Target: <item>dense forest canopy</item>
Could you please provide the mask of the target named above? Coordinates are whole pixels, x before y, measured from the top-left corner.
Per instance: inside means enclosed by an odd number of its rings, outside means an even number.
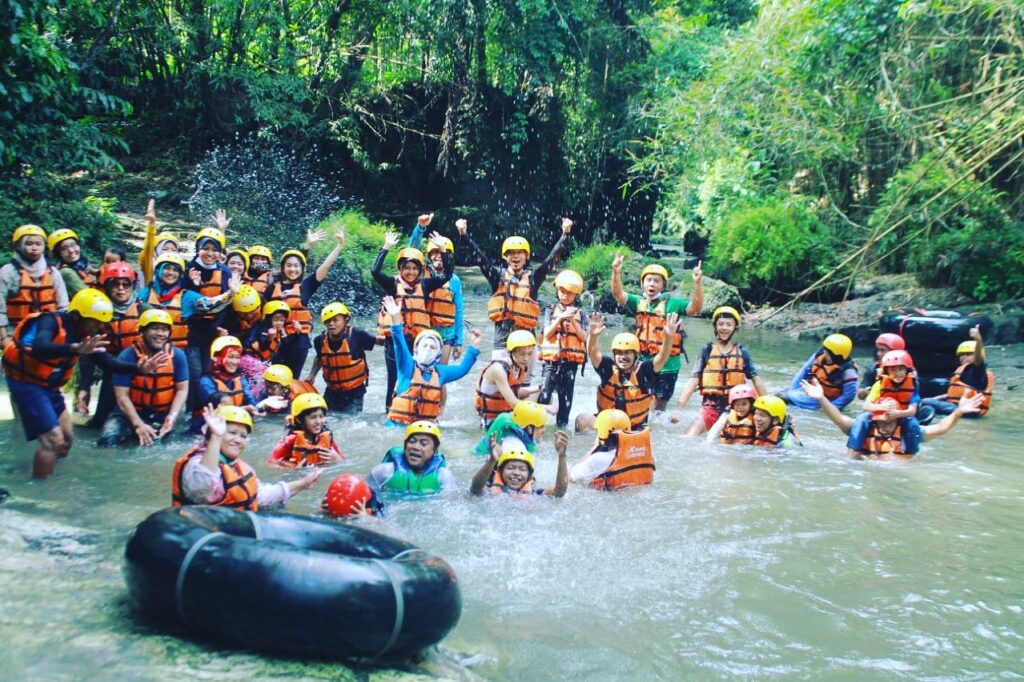
[[[430,0],[169,0],[0,0],[0,215],[7,224],[69,225],[92,235],[109,219],[101,198],[81,196],[67,180],[72,174],[100,176],[153,163],[188,170],[231,141],[258,139],[306,160],[372,217],[405,220],[422,208],[436,208],[444,219],[466,214],[486,240],[518,232],[550,243],[562,214],[574,217],[580,242],[617,240],[638,249],[647,249],[651,235],[684,239],[693,249],[706,250],[714,269],[756,297],[783,297],[820,282],[829,296],[862,271],[912,271],[929,284],[950,284],[981,299],[1004,298],[1024,294],[1024,229],[1020,220],[1024,9],[1016,0],[915,2],[820,0],[766,2],[697,0]]]

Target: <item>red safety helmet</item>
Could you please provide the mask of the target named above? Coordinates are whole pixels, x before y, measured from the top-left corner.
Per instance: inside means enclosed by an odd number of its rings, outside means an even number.
[[[883,368],[898,366],[902,366],[912,370],[914,369],[914,364],[910,354],[903,350],[893,350],[888,352],[882,357],[880,365]]]
[[[754,401],[759,395],[755,387],[750,384],[745,383],[734,386],[730,389],[728,395],[728,402],[730,405],[735,401],[740,399],[747,398]]]
[[[882,333],[876,339],[875,344],[878,345],[884,346],[890,350],[888,351],[899,350],[906,350],[906,345],[904,339],[900,335],[893,333]]]
[[[883,398],[876,403],[878,409],[871,412],[871,417],[873,421],[879,421],[884,419],[889,410],[899,410],[900,408],[899,402],[892,398]]]
[[[372,498],[373,494],[369,486],[363,477],[352,473],[346,473],[338,476],[332,481],[326,493],[321,506],[327,512],[335,517],[349,516],[356,513],[356,505],[360,503],[367,505]]]
[[[103,266],[101,270],[99,279],[101,284],[105,284],[108,280],[115,279],[128,279],[134,283],[138,277],[134,269],[129,263],[122,261],[110,263]]]

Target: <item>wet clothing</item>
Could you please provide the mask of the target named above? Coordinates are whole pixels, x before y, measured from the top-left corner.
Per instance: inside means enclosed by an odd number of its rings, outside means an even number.
[[[0,325],[7,326],[11,332],[19,320],[9,318],[10,308],[9,301],[16,298],[21,290],[22,278],[22,270],[26,269],[19,260],[16,253],[14,259],[0,268]],[[48,312],[65,309],[70,301],[63,278],[56,267],[39,265],[36,269],[48,268],[43,271],[48,273],[52,284],[53,303],[50,310],[44,310],[40,309],[36,312]]]
[[[182,496],[191,504],[216,504],[225,498],[225,484],[221,471],[212,471],[202,464],[202,452],[198,452],[185,462],[180,473],[180,485]],[[290,498],[290,488],[286,482],[267,484],[257,480],[258,486],[257,501],[260,508],[286,504]],[[226,459],[221,455],[222,460]]]
[[[600,365],[595,369],[601,381],[598,391],[598,409],[618,409],[624,411],[630,417],[632,428],[636,429],[646,423],[652,402],[651,397],[658,377],[651,361],[636,361],[629,375],[636,374],[636,383],[622,391],[615,391],[611,383],[613,378],[618,376],[620,381],[628,380],[630,376],[623,377],[611,356],[603,355]],[[611,394],[613,399],[607,406],[603,404],[602,393]]]
[[[187,359],[184,352],[180,349],[172,347],[173,378],[170,380],[175,384],[188,381],[189,377]],[[132,385],[133,375],[124,373],[112,373],[112,387],[130,388]],[[139,361],[138,350],[134,347],[130,347],[121,352],[118,357],[119,361],[128,364],[137,365]],[[166,416],[167,412],[155,413],[139,406],[135,405],[138,415],[145,420],[150,416],[162,419]],[[119,414],[119,410],[115,409],[112,413]]]
[[[541,391],[537,399],[540,404],[549,405],[554,394],[558,396],[558,409],[556,417],[556,424],[559,429],[568,425],[573,403],[576,376],[581,366],[574,363],[559,361],[559,362],[542,362]]]
[[[324,354],[326,341],[326,350],[336,353],[347,343],[348,357],[344,358],[344,364],[361,362],[366,370],[366,353],[374,348],[377,342],[375,336],[361,329],[348,325],[340,338],[336,340],[330,338],[326,332],[322,333],[315,338],[312,345],[321,364],[321,372],[327,387],[324,394],[330,410],[356,413],[357,401],[359,413],[362,408],[362,400],[366,391],[366,382],[349,390],[343,389],[344,383],[332,387],[334,371],[326,364]]]
[[[404,446],[395,446],[388,451],[381,463],[375,466],[367,477],[367,482],[374,491],[390,493],[397,496],[410,497],[435,494],[456,489],[457,485],[453,475],[448,468],[443,454],[437,451],[420,472],[413,472],[404,459]]]
[[[511,413],[501,413],[492,421],[483,437],[474,448],[473,453],[480,455],[489,455],[491,435],[495,436],[503,451],[522,448],[533,454],[536,450],[536,444],[533,438],[521,427],[516,424],[512,417]]]
[[[452,304],[455,308],[453,325],[434,324],[430,326],[440,333],[445,344],[455,346],[463,346],[464,314],[464,306],[463,289],[460,277],[453,272],[446,285],[452,296]],[[421,248],[426,230],[417,223],[410,236],[409,246],[415,248]],[[436,277],[444,275],[434,271],[428,259],[427,266],[432,275]],[[428,293],[428,310],[430,307],[430,296]],[[424,254],[427,250],[423,249]]]
[[[663,293],[652,302],[656,305],[665,301],[665,315],[675,313],[682,317],[687,316],[687,309],[690,303],[688,299],[669,296]],[[682,355],[673,354],[667,360],[661,371],[662,374],[678,374],[682,367]],[[625,307],[628,313],[635,316],[639,305],[644,297],[634,294],[627,294],[627,299]],[[644,360],[653,358],[656,353],[643,353],[640,358]],[[667,396],[657,396],[667,398],[671,397],[671,390]],[[670,382],[674,390],[675,381]]]
[[[722,358],[738,358],[741,367],[731,368],[727,371],[743,379],[730,385],[716,388],[714,393],[702,393],[702,404],[713,407],[714,417],[709,414],[705,419],[705,423],[709,429],[718,418],[720,413],[728,409],[727,394],[732,385],[752,382],[753,378],[758,376],[758,372],[746,348],[738,344],[733,343],[731,348],[726,355],[720,355],[720,349],[716,342],[708,342],[699,350],[692,369],[691,376],[701,382],[706,369],[714,351],[716,356]]]
[[[899,443],[893,454],[914,455],[918,453],[924,437],[923,428],[916,418],[905,418],[898,421],[897,432]],[[848,435],[847,448],[867,455],[876,454],[865,449],[865,443],[872,440],[877,440],[879,435],[873,425],[871,412],[864,412],[856,417],[853,425]]]
[[[816,400],[810,398],[800,387],[800,382],[809,379],[814,376],[813,371],[815,364],[822,352],[818,351],[811,356],[804,365],[794,376],[788,389],[778,394],[788,403],[796,407],[809,410],[818,410],[820,406]],[[856,366],[850,361],[838,362],[838,369],[835,373],[835,382],[841,385],[842,393],[829,399],[839,410],[843,409],[856,398],[858,377]]]
[[[406,392],[411,385],[416,367],[400,325],[391,325],[391,343],[389,344],[396,356],[396,366],[398,374],[395,389],[395,394],[400,395]],[[446,365],[436,364],[429,370],[419,369],[425,381],[429,379],[429,375],[436,372],[440,386],[460,379],[469,373],[479,354],[479,349],[471,346],[461,359],[459,365]]]

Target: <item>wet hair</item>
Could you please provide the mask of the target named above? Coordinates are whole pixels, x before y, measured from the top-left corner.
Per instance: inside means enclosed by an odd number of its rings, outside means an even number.
[[[122,261],[127,261],[127,256],[126,252],[123,248],[116,246],[111,246],[106,248],[104,254],[112,254],[117,256]]]

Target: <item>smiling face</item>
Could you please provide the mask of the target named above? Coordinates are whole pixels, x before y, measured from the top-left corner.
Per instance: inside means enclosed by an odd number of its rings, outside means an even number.
[[[404,448],[404,455],[407,463],[412,470],[418,471],[424,468],[435,455],[437,448],[437,443],[432,436],[425,434],[414,434],[405,441]]]
[[[889,377],[897,384],[902,383],[906,378],[909,372],[908,368],[904,366],[891,366],[886,368],[886,371]]]
[[[266,390],[268,396],[278,396],[288,398],[290,393],[289,387],[279,383],[267,381],[265,384]]]
[[[177,255],[179,252],[179,248],[176,242],[169,240],[164,240],[159,246],[156,252],[157,256],[165,254],[173,254]]]
[[[109,296],[113,303],[120,305],[127,303],[131,297],[133,283],[130,279],[124,278],[116,278],[107,281],[104,286]]]
[[[437,272],[443,271],[443,252],[439,249],[434,249],[427,254],[433,269]]]
[[[171,287],[178,283],[181,277],[181,272],[177,266],[169,264],[165,264],[161,267],[160,276],[160,280],[163,285],[167,287]]]
[[[22,243],[20,249],[20,253],[25,260],[30,263],[34,263],[42,257],[45,249],[45,243],[43,238],[37,235],[31,235],[22,239]]]
[[[529,255],[527,251],[523,250],[510,250],[505,253],[504,258],[507,264],[509,265],[513,272],[517,274],[522,271],[528,261]]]
[[[649,298],[654,298],[664,291],[665,285],[665,281],[660,275],[654,274],[648,274],[642,278],[641,285],[645,296]]]
[[[405,258],[399,267],[399,275],[403,282],[408,285],[415,284],[419,279],[422,273],[422,269],[418,261]]]
[[[200,262],[207,266],[214,266],[220,259],[220,252],[211,240],[207,240],[199,251],[198,254]]]
[[[518,491],[529,481],[531,476],[529,467],[526,462],[519,460],[508,460],[503,466],[500,472],[502,479],[507,486]]]
[[[738,417],[743,418],[749,414],[752,407],[753,401],[748,398],[740,398],[732,402],[732,407]]]
[[[762,409],[756,409],[754,412],[753,419],[755,427],[758,433],[764,433],[771,429],[773,425],[773,418],[768,412]]]
[[[223,362],[224,369],[228,372],[233,374],[237,372],[240,364],[241,355],[239,350],[237,348],[233,348],[227,352]]]
[[[62,262],[71,265],[75,263],[80,259],[81,251],[79,243],[72,237],[61,242],[58,247],[58,255]]]
[[[620,372],[626,372],[631,371],[636,362],[637,357],[638,355],[636,351],[628,350],[614,350],[612,354],[615,365],[619,368]]]
[[[233,254],[227,259],[227,266],[232,272],[232,273],[240,276],[245,273],[245,263],[241,255]]]
[[[715,332],[718,339],[722,342],[728,342],[736,331],[736,320],[730,316],[722,315],[715,322]]]
[[[307,411],[302,417],[303,427],[308,433],[319,435],[323,430],[326,424],[326,414],[324,410],[320,408]]]
[[[282,264],[282,272],[286,280],[291,281],[298,280],[302,276],[304,269],[301,259],[297,256],[292,255],[287,257]]]
[[[171,332],[171,328],[167,325],[159,323],[153,323],[146,326],[141,333],[144,342],[147,348],[151,351],[158,351],[165,347],[170,337]]]
[[[241,455],[245,448],[249,435],[248,428],[244,425],[231,422],[226,424],[226,432],[221,441],[220,453],[231,460],[235,460]]]

